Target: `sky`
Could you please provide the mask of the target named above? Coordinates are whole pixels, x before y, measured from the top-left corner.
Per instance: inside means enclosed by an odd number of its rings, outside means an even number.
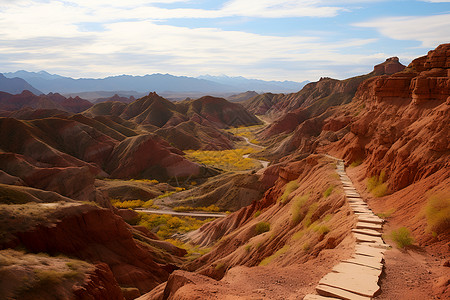
[[[426,54],[440,44],[450,42],[450,0],[385,1],[381,0],[238,0],[209,1],[205,0],[53,0],[0,0],[0,72],[11,72],[19,70],[36,71],[44,70],[54,74],[79,78],[98,78],[123,74],[140,75],[159,73],[181,76],[217,75],[238,76],[267,80],[317,81],[321,76],[342,79],[371,72],[374,65],[383,62],[387,57],[398,56],[403,64],[407,65],[415,58]]]

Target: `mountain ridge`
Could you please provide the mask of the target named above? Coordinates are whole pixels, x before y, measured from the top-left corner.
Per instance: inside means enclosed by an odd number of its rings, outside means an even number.
[[[6,78],[19,77],[46,93],[52,92],[69,93],[107,91],[135,91],[139,93],[154,91],[159,93],[170,92],[190,92],[213,93],[223,93],[244,92],[251,89],[262,90],[260,91],[291,92],[301,89],[305,82],[297,83],[290,81],[268,81],[253,79],[248,79],[241,77],[228,77],[211,76],[207,75],[198,77],[179,76],[157,73],[140,76],[126,75],[109,76],[104,78],[80,78],[76,79],[49,73],[45,71],[35,72],[29,72],[24,70],[20,70],[15,72],[4,72]],[[255,88],[255,84],[260,87]]]

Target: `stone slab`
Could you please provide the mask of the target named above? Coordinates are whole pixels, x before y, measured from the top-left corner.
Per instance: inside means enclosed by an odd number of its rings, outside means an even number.
[[[368,229],[352,229],[352,232],[362,234],[374,236],[379,237],[381,237],[382,234],[379,232],[374,230]]]
[[[344,290],[338,288],[332,287],[325,285],[320,284],[316,287],[316,291],[321,295],[325,296],[336,297],[340,299],[362,300],[368,300],[372,298],[360,295]]]
[[[339,273],[345,273],[358,274],[361,276],[370,276],[375,278],[373,279],[378,281],[380,276],[381,276],[382,270],[375,269],[370,267],[368,267],[361,265],[349,263],[340,263],[333,267],[332,272]]]
[[[391,248],[388,244],[382,243],[373,243],[367,242],[363,242],[361,243],[360,244],[360,245],[364,245],[369,246],[375,248],[386,250],[390,249]]]
[[[359,255],[358,256],[357,258],[351,258],[341,261],[345,263],[350,263],[364,266],[372,268],[379,270],[382,270],[383,268],[383,264],[380,263],[371,259],[374,257]]]
[[[357,294],[368,297],[372,297],[381,289],[378,285],[378,277],[374,276],[361,276],[361,274],[341,273],[336,273],[332,272],[324,276],[318,283],[322,285],[326,285],[348,291]]]
[[[381,237],[374,236],[370,235],[357,233],[353,233],[355,237],[357,242],[367,242],[382,243],[384,242]]]
[[[381,230],[383,225],[379,224],[364,222],[359,222],[356,224],[356,228],[365,229]]]
[[[338,299],[340,298],[328,297],[312,294],[308,294],[302,299],[305,300],[321,300]]]
[[[384,256],[385,249],[381,249],[379,248],[361,244],[357,244],[355,247],[355,254],[360,255],[362,255],[374,257],[379,257],[383,258]]]
[[[372,216],[358,216],[358,220],[362,222],[378,224],[380,224],[384,223],[384,220],[379,218],[374,215]]]

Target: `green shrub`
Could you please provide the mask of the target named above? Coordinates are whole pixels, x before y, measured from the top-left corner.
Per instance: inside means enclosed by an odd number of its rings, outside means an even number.
[[[448,231],[450,227],[450,191],[445,192],[441,193],[430,196],[430,197],[425,208],[425,213],[429,230],[433,232],[436,235],[443,232],[447,230]]]
[[[247,246],[246,244],[244,248],[247,252],[251,252],[250,251],[252,247],[251,244],[247,244]]]
[[[279,199],[278,201],[282,203],[285,203],[288,199],[289,195],[295,190],[299,187],[298,183],[295,179],[294,181],[291,181],[285,185],[285,189],[283,193]]]
[[[314,203],[309,206],[308,211],[306,214],[306,215],[303,220],[303,224],[306,228],[310,226],[311,224],[311,219],[313,215],[316,211],[318,207],[318,204],[316,203]]]
[[[384,170],[383,169],[378,176],[373,176],[368,179],[366,184],[368,191],[372,193],[373,196],[378,197],[382,197],[386,195],[388,191],[388,187],[386,183],[385,184],[386,178],[386,174]]]
[[[330,196],[334,188],[334,186],[331,186],[327,188],[327,189],[323,194],[324,198],[326,198]]]
[[[294,197],[292,201],[291,210],[292,217],[291,218],[291,222],[294,226],[300,223],[304,218],[306,214],[304,207],[309,197],[309,193],[305,195],[299,195]]]
[[[258,223],[257,223],[255,227],[255,231],[256,235],[257,235],[261,234],[270,230],[270,223],[262,221]]]
[[[261,211],[259,210],[255,212],[254,217],[254,218],[258,217],[261,213]]]
[[[409,230],[405,227],[401,227],[396,230],[391,231],[391,236],[392,238],[399,248],[403,248],[409,246],[413,244],[414,240],[411,235]]]

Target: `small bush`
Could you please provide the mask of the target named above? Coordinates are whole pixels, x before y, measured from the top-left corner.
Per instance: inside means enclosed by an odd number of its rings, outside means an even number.
[[[318,232],[321,235],[325,235],[331,231],[329,227],[325,225],[319,225],[321,226],[316,226],[314,229],[314,231]]]
[[[285,203],[287,200],[289,196],[292,192],[298,188],[298,183],[295,179],[294,181],[290,181],[290,182],[286,184],[285,189],[283,193],[279,199],[278,201],[282,203]]]
[[[450,229],[450,194],[447,190],[447,192],[437,194],[430,196],[430,197],[425,208],[425,213],[429,230],[433,232],[436,235]]]
[[[261,213],[261,211],[259,210],[257,211],[256,211],[253,217],[255,218],[259,216]]]
[[[390,217],[396,210],[395,208],[392,208],[386,211],[381,213],[377,213],[376,215],[381,218],[385,219]]]
[[[327,189],[323,194],[324,198],[326,198],[330,196],[334,188],[334,186],[331,186],[327,188]]]
[[[373,196],[378,197],[382,197],[386,195],[388,191],[388,187],[386,183],[385,184],[386,178],[386,174],[384,170],[377,176],[373,176],[368,179],[366,184],[368,191],[372,193]]]
[[[144,208],[151,208],[158,209],[159,207],[155,205],[154,206],[154,202],[153,200],[149,200],[145,202],[142,206]]]
[[[292,217],[291,218],[291,222],[294,226],[300,223],[304,218],[306,214],[304,207],[309,197],[309,193],[305,195],[299,196],[294,197],[292,201],[291,210]]]
[[[220,270],[224,268],[225,268],[225,264],[221,262],[219,263],[215,266],[215,270]]]
[[[306,215],[303,220],[303,224],[305,228],[308,228],[311,224],[311,219],[313,215],[316,211],[318,207],[318,204],[316,203],[314,203],[309,206],[308,211]]]
[[[391,231],[391,236],[392,238],[399,248],[403,248],[409,246],[413,244],[414,240],[411,235],[409,230],[405,227],[401,227],[396,230]]]
[[[255,231],[256,235],[257,235],[261,234],[270,230],[270,223],[261,221],[262,222],[257,223],[255,227]]]
[[[252,248],[251,244],[247,244],[244,248],[247,252],[250,252],[251,248]]]

